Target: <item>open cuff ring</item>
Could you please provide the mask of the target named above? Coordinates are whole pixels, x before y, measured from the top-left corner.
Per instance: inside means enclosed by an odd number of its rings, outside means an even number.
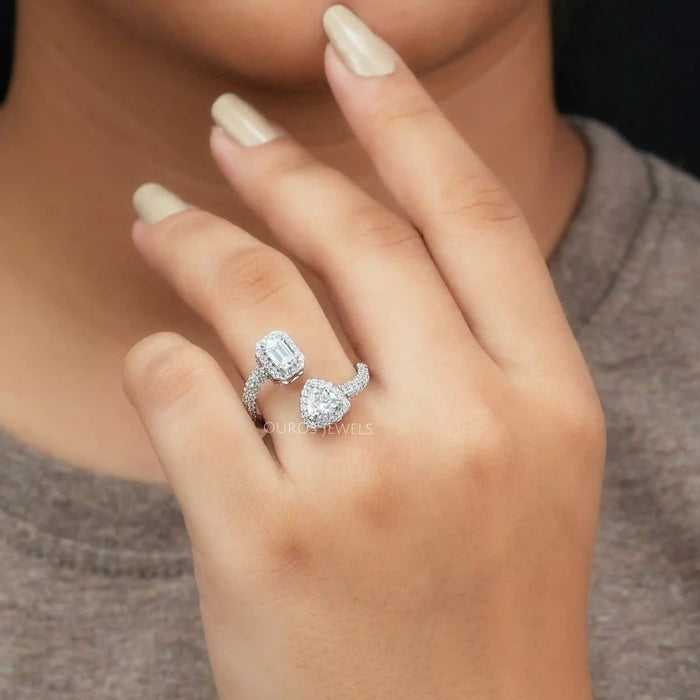
[[[273,331],[256,343],[255,355],[257,366],[250,374],[243,388],[243,402],[250,416],[258,427],[264,427],[264,419],[258,407],[257,398],[261,387],[269,380],[277,384],[289,384],[303,374],[305,363],[305,357],[288,334],[282,331]],[[359,362],[356,366],[356,377],[341,385],[335,385],[322,379],[310,379],[305,382],[300,398],[300,410],[302,419],[307,427],[313,431],[325,429],[338,422],[347,414],[351,407],[350,399],[362,392],[369,383],[370,377],[368,366]]]

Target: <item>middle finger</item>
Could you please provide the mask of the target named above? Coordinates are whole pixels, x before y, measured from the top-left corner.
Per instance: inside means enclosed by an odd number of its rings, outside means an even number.
[[[459,348],[459,362],[466,360],[477,370],[488,358],[472,336],[459,309],[433,263],[420,235],[409,223],[380,204],[341,173],[317,161],[295,141],[274,131],[250,106],[231,94],[216,101],[212,111],[221,128],[212,131],[212,152],[226,178],[291,253],[320,276],[331,293],[343,327],[360,356],[388,380],[404,380],[432,355],[437,342],[446,348]]]

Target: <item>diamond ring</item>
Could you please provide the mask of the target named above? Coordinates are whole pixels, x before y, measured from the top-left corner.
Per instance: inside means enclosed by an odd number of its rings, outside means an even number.
[[[370,376],[368,366],[362,362],[356,365],[357,372],[354,378],[344,384],[337,386],[328,381],[317,379],[310,379],[306,381],[302,390],[300,400],[300,409],[302,418],[306,426],[313,431],[324,429],[338,422],[347,414],[351,406],[350,399],[365,389],[369,382]]]
[[[288,334],[282,331],[273,331],[257,342],[255,354],[257,366],[250,374],[243,388],[243,402],[249,414],[258,427],[264,427],[264,420],[258,408],[257,401],[258,393],[265,382],[269,380],[277,384],[288,384],[294,381],[303,373],[305,364],[305,357]]]

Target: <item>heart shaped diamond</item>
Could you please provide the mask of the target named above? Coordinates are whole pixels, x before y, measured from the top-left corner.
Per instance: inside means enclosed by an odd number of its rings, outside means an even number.
[[[327,381],[316,379],[309,379],[305,383],[301,393],[300,406],[302,419],[309,429],[314,430],[324,429],[341,420],[349,410],[351,406],[349,399],[338,387]]]

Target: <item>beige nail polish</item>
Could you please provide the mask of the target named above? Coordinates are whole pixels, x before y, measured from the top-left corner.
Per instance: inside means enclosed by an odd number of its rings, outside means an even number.
[[[146,183],[138,188],[133,196],[133,205],[139,217],[147,223],[154,224],[170,216],[183,211],[189,206],[173,193],[156,183]]]
[[[394,72],[396,65],[395,54],[389,46],[369,29],[353,12],[343,5],[334,5],[325,11],[323,18],[324,28],[332,45],[349,68],[358,75],[365,77],[375,77],[388,75]]]
[[[211,113],[214,120],[226,133],[242,145],[249,147],[266,143],[279,137],[282,133],[280,129],[273,125],[248,103],[233,93],[229,93],[221,96],[213,103]]]

